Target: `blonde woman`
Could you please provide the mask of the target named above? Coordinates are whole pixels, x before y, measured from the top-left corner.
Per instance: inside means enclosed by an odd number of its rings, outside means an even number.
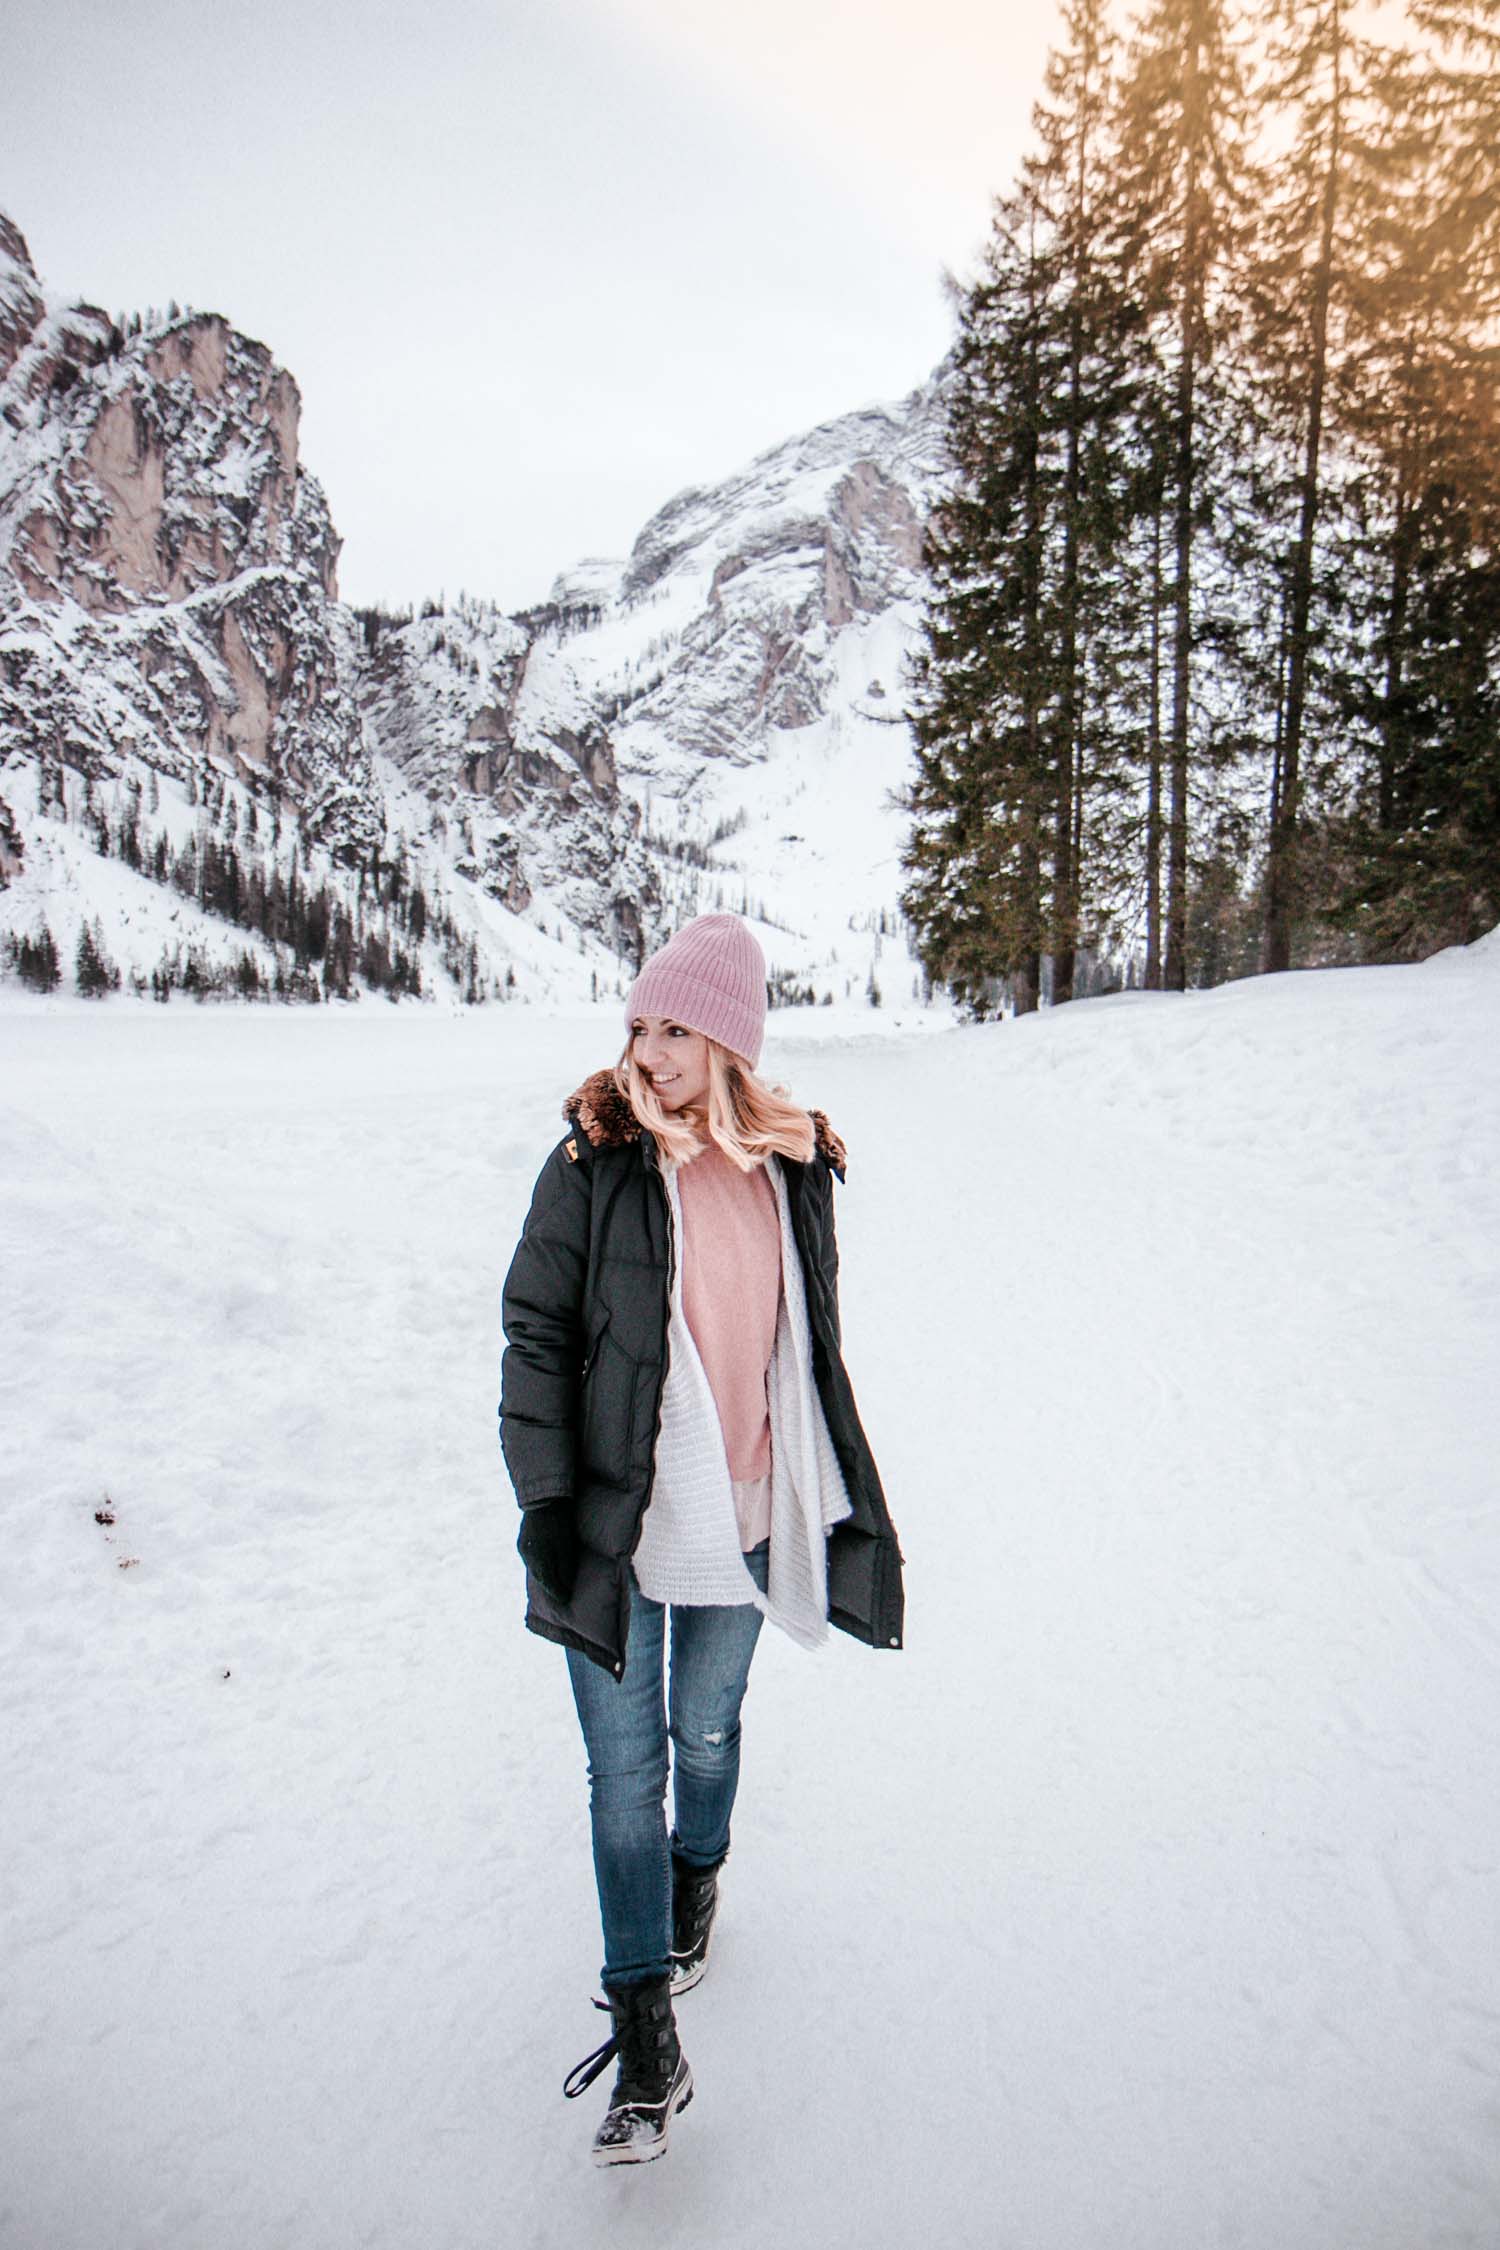
[[[527,1626],[564,1647],[588,1757],[593,1851],[605,1947],[602,1982],[613,2035],[568,2078],[571,2098],[617,2058],[617,2083],[592,2149],[599,2164],[648,2161],[664,2151],[672,2118],[693,2096],[672,2002],[703,1976],[738,1779],[741,1703],[763,1618],[812,1647],[832,1624],[877,1647],[901,1646],[901,1554],[841,1357],[832,1179],[845,1177],[845,1149],[821,1112],[803,1110],[756,1076],[766,1010],[765,962],[752,931],[733,914],[698,916],[645,964],[626,1002],[626,1049],[614,1069],[597,1071],[563,1105],[569,1129],[542,1169],[504,1288],[502,1448],[523,1514],[518,1545],[527,1567]],[[665,1819],[670,1745],[673,1821]]]

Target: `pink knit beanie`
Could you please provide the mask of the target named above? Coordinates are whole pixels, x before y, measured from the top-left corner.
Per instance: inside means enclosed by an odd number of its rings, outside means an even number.
[[[755,1067],[761,1050],[766,1012],[766,968],[761,946],[745,922],[729,912],[696,916],[646,962],[627,996],[625,1013],[627,1033],[638,1014],[651,1013],[707,1035]]]

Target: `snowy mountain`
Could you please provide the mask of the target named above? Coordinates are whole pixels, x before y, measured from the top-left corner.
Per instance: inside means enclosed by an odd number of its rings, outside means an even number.
[[[579,706],[550,713],[548,725],[520,726],[516,708],[533,645],[525,627],[486,604],[461,599],[459,606],[396,625],[378,613],[361,613],[368,651],[358,688],[363,724],[388,786],[404,788],[425,806],[429,834],[449,853],[455,872],[516,917],[587,934],[608,949],[611,967],[636,956],[660,922],[660,890],[653,856],[639,840],[639,818],[620,795],[606,733],[593,712]]]
[[[942,473],[938,379],[899,404],[849,414],[769,451],[719,486],[679,494],[646,525],[623,565],[594,564],[555,583],[550,619],[535,639],[517,700],[520,727],[546,729],[557,712],[590,711],[606,731],[621,786],[641,809],[646,835],[698,877],[682,904],[732,905],[768,924],[768,955],[788,973],[844,996],[878,952],[868,935],[896,927],[901,816],[886,803],[909,765],[901,660],[914,639],[921,591],[921,527]]]
[[[343,918],[346,956],[407,965],[384,989],[541,997],[621,988],[641,950],[698,907],[732,904],[756,920],[781,990],[819,999],[912,999],[922,982],[898,932],[900,815],[887,802],[908,764],[900,661],[915,631],[923,519],[942,473],[938,379],[896,406],[862,409],[772,449],[717,486],[679,493],[644,526],[628,557],[563,572],[545,602],[515,618],[469,598],[413,617],[351,611],[337,600],[337,538],[321,488],[298,457],[298,389],[267,351],[214,314],[152,313],[123,322],[46,294],[15,226],[0,218],[0,880],[0,926],[19,941],[45,922],[68,957],[86,925],[140,983],[173,958],[283,986],[292,960],[330,991],[358,990],[326,955]],[[300,880],[326,901],[322,918],[244,910],[253,875],[259,899]],[[227,887],[203,871],[227,850],[239,874]]]
[[[41,296],[22,237],[0,215],[0,560],[4,629],[0,685],[0,754],[56,759],[96,778],[117,775],[131,753],[174,778],[211,766],[258,776],[293,796],[311,833],[366,847],[381,834],[380,799],[356,718],[348,621],[335,601],[336,538],[321,489],[298,461],[299,392],[267,352],[214,315],[150,316],[124,330],[93,307],[53,304]]]

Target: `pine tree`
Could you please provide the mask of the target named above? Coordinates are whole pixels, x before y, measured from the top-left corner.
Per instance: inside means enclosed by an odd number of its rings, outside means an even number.
[[[55,941],[48,925],[44,921],[34,936],[15,941],[15,967],[20,980],[35,990],[45,993],[56,989],[61,979],[61,965]]]
[[[89,997],[99,997],[119,987],[121,980],[119,971],[108,955],[99,926],[86,923],[81,926],[75,959],[75,981],[78,994]]]
[[[1242,206],[1245,131],[1243,83],[1226,0],[1149,0],[1135,27],[1125,87],[1119,191],[1121,216],[1150,324],[1145,373],[1161,376],[1154,424],[1171,557],[1171,692],[1165,781],[1167,869],[1163,982],[1173,990],[1187,982],[1189,804],[1193,750],[1193,652],[1204,626],[1194,580],[1211,503],[1210,465],[1220,363],[1231,319],[1227,285]]]
[[[1090,678],[1112,674],[1105,647],[1118,604],[1117,563],[1130,505],[1122,442],[1131,402],[1126,353],[1131,314],[1111,238],[1110,191],[1113,154],[1115,45],[1106,0],[1066,0],[1062,13],[1065,41],[1049,58],[1044,98],[1033,114],[1039,145],[1025,172],[1047,216],[1056,276],[1052,301],[1062,385],[1052,412],[1061,452],[1050,539],[1057,552],[1057,586],[1049,636],[1054,643],[1055,701],[1049,720],[1053,767],[1049,941],[1054,1005],[1072,997],[1081,918],[1088,889],[1084,855],[1089,784],[1111,778],[1107,697],[1091,710]]]
[[[902,859],[909,878],[900,902],[916,929],[923,963],[974,1010],[993,1008],[1007,986],[1019,1014],[1039,1004],[1044,927],[1043,846],[1057,775],[1043,719],[1051,699],[1046,528],[1056,464],[1047,447],[1049,403],[1061,390],[1053,264],[1044,241],[1046,217],[1032,188],[997,205],[981,278],[962,296],[948,411],[948,445],[956,481],[928,527],[925,554],[932,589],[923,622],[924,645],[911,670],[916,774],[902,801],[915,818]]]
[[[1367,153],[1361,142],[1364,48],[1352,31],[1350,0],[1264,0],[1268,68],[1266,93],[1290,123],[1290,144],[1260,176],[1259,227],[1251,286],[1257,390],[1265,405],[1271,452],[1291,472],[1271,471],[1273,542],[1278,550],[1275,598],[1279,622],[1261,964],[1270,972],[1290,967],[1302,885],[1297,862],[1303,822],[1303,742],[1315,655],[1332,621],[1315,611],[1320,518],[1326,510],[1326,438],[1347,323],[1347,291],[1356,250],[1350,236],[1355,177]]]
[[[143,856],[140,838],[140,810],[141,794],[138,786],[127,790],[125,806],[120,815],[117,833],[117,853],[123,862],[138,871],[142,867]]]
[[[1367,189],[1369,254],[1358,279],[1346,420],[1364,456],[1366,622],[1378,677],[1354,705],[1372,754],[1351,831],[1353,869],[1342,911],[1367,956],[1408,958],[1476,936],[1500,915],[1500,737],[1495,700],[1500,658],[1500,424],[1496,403],[1500,309],[1500,7],[1495,0],[1410,0],[1421,46],[1389,56],[1378,83],[1386,161]]]
[[[1064,44],[1049,61],[1045,98],[1035,112],[1037,143],[1016,194],[998,205],[981,279],[962,294],[947,423],[956,485],[928,533],[931,596],[912,682],[917,774],[904,800],[914,815],[903,898],[927,972],[946,980],[971,1007],[991,1007],[1005,989],[1020,1013],[1038,1004],[1047,962],[1054,1004],[1071,998],[1085,923],[1116,905],[1130,842],[1127,759],[1139,730],[1130,708],[1131,636],[1143,611],[1128,565],[1131,528],[1141,507],[1139,301],[1114,215],[1117,161],[1112,39],[1104,0],[1067,0]]]
[[[331,907],[325,891],[320,896],[323,918],[328,930],[324,950],[323,983],[326,996],[347,999],[352,995],[356,961],[355,933],[349,913],[340,905]]]

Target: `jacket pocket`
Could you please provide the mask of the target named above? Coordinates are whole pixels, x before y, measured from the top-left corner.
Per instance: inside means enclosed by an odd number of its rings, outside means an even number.
[[[584,1369],[581,1394],[580,1451],[584,1474],[591,1480],[624,1488],[630,1478],[635,1433],[637,1373],[635,1361],[614,1341],[607,1326],[596,1339]]]

